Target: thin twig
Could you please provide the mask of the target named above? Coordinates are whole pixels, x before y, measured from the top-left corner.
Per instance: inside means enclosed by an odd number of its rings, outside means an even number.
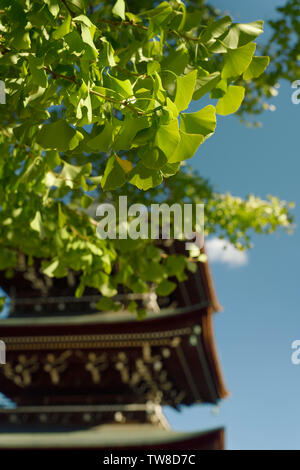
[[[127,26],[131,26],[147,31],[148,29],[148,27],[147,26],[136,23],[132,20],[133,21],[120,21],[116,20],[100,19],[99,22],[112,25],[113,26],[117,26],[122,25]]]
[[[132,26],[143,30],[146,31],[148,30],[148,26],[142,25],[133,21],[122,21],[114,20],[102,19],[97,21],[114,26],[123,26],[121,25],[128,26]],[[189,41],[199,42],[201,38],[197,37],[189,36],[172,29],[169,29],[167,33],[180,37]]]
[[[142,116],[146,113],[143,112],[138,110],[133,106],[126,101],[127,100],[121,101],[107,96],[101,93],[94,90],[90,90],[90,93],[96,96],[98,96],[109,102],[117,104],[126,107],[136,113],[137,115]],[[73,83],[78,86],[78,83],[74,77],[72,75],[72,77],[61,74],[56,73],[52,71],[52,70],[45,66],[44,69],[46,72],[52,75],[54,79],[55,79],[59,78],[64,79]]]
[[[77,85],[79,85],[73,76],[71,77],[61,74],[56,73],[52,70],[46,66],[44,66],[44,70],[48,73],[52,75],[54,79],[61,78],[69,81]]]

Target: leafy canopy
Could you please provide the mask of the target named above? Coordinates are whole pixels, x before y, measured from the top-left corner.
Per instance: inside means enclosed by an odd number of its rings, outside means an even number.
[[[69,270],[79,271],[82,278],[75,294],[82,295],[86,286],[98,288],[106,300],[115,296],[120,286],[130,292],[145,292],[155,289],[161,295],[166,295],[176,286],[167,279],[175,275],[182,281],[186,267],[193,270],[190,258],[169,257],[150,240],[126,241],[101,240],[96,237],[96,220],[85,212],[94,201],[114,200],[118,194],[129,194],[129,203],[137,201],[205,202],[207,233],[217,233],[227,237],[240,248],[249,246],[249,230],[271,232],[281,225],[288,227],[291,221],[286,203],[273,198],[265,202],[251,196],[246,200],[218,194],[196,174],[191,174],[183,165],[215,131],[218,114],[224,116],[236,112],[244,101],[245,89],[240,81],[258,77],[268,65],[268,57],[255,56],[255,40],[263,31],[263,21],[246,24],[233,24],[229,16],[217,18],[210,8],[178,0],[158,3],[145,2],[146,8],[135,2],[98,2],[83,0],[10,1],[0,0],[0,78],[5,81],[7,97],[6,105],[1,105],[0,130],[0,219],[1,233],[0,268],[10,275],[18,265],[21,253],[29,264],[36,258],[42,259],[42,272],[49,277],[65,277]],[[192,100],[197,101],[198,111],[190,113],[187,108]],[[202,104],[208,96],[213,104]],[[174,265],[169,259],[178,259]]]

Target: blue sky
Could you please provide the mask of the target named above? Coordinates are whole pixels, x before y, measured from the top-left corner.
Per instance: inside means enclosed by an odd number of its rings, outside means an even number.
[[[219,299],[225,311],[215,316],[215,333],[220,357],[227,385],[232,395],[220,404],[218,415],[214,414],[212,406],[195,406],[185,409],[180,413],[167,409],[167,416],[174,429],[187,430],[198,430],[224,425],[226,429],[226,445],[228,449],[300,449],[300,408],[299,403],[300,381],[300,367],[291,363],[291,342],[300,338],[299,308],[300,302],[299,285],[300,273],[299,227],[293,236],[281,232],[270,236],[253,236],[254,247],[249,253],[247,264],[233,269],[225,264],[212,263],[212,270]],[[234,116],[219,117],[216,134],[202,146],[190,162],[205,177],[209,177],[221,192],[229,191],[236,196],[245,196],[251,192],[263,198],[270,193],[286,200],[296,202],[295,216],[298,223],[300,219],[300,177],[299,140],[300,107],[291,103],[291,86],[286,83],[281,83],[279,94],[273,101],[277,108],[275,112],[266,112],[259,118],[263,125],[261,129],[244,128]],[[227,10],[236,22],[246,22],[274,17],[276,6],[283,5],[285,1],[237,0],[215,0],[211,2],[222,10]]]

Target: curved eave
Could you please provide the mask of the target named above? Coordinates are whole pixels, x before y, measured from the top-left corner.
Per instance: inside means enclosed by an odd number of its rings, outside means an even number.
[[[214,381],[217,393],[220,399],[223,399],[229,396],[230,394],[226,386],[220,362],[216,344],[213,321],[213,313],[223,311],[223,307],[218,300],[210,267],[208,259],[205,263],[200,263],[204,274],[202,278],[204,282],[207,296],[210,301],[210,307],[207,308],[206,314],[202,316],[203,341],[206,354],[209,365]],[[201,251],[202,253],[206,254],[205,246]]]
[[[213,279],[212,274],[210,267],[209,260],[207,260],[207,261],[203,263],[199,263],[200,267],[200,270],[203,270],[203,274],[202,279],[204,283],[206,291],[207,296],[210,301],[212,307],[214,312],[219,312],[223,311],[223,306],[219,303],[216,292]],[[205,247],[201,250],[201,254],[205,254],[207,255]]]
[[[124,424],[120,425],[114,424],[112,425],[103,425],[93,429],[76,431],[62,432],[63,431],[26,432],[20,430],[16,432],[4,432],[0,434],[0,450],[59,450],[107,450],[204,450],[224,450],[224,428],[219,428],[211,430],[199,432],[185,432],[167,431],[156,428],[152,425],[146,425],[140,424],[136,425]]]
[[[202,317],[203,340],[203,344],[206,354],[207,359],[209,366],[213,379],[217,394],[219,399],[223,399],[229,396],[230,394],[225,384],[224,378],[216,345],[213,323],[213,311],[211,307]]]

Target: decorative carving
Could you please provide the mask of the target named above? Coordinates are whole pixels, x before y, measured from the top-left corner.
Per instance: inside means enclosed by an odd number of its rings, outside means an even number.
[[[67,369],[68,365],[68,360],[72,354],[72,351],[66,351],[59,355],[56,355],[52,353],[47,354],[46,358],[46,362],[44,366],[44,370],[49,373],[52,383],[55,385],[59,384],[61,374]]]
[[[86,354],[80,351],[77,351],[76,354],[79,357],[84,360],[85,368],[91,375],[92,380],[94,384],[100,383],[101,379],[101,372],[109,368],[109,362],[107,357],[107,353],[97,354],[93,352],[88,353],[86,358]]]
[[[21,387],[26,387],[32,383],[32,374],[39,369],[39,365],[37,355],[29,357],[22,354],[17,356],[17,363],[9,362],[3,365],[2,369],[5,376],[6,377],[11,380],[17,385]]]
[[[168,377],[168,373],[164,368],[164,359],[169,356],[169,350],[163,347],[160,354],[153,355],[150,343],[144,343],[140,356],[135,359],[133,368],[132,363],[125,352],[120,351],[114,359],[115,368],[119,371],[122,382],[129,385],[135,392],[141,395],[145,395],[147,399],[149,399],[156,403],[161,403],[164,393],[170,396],[173,392],[177,395],[180,393],[175,390],[171,381]]]
[[[60,353],[58,351],[50,352],[43,356],[18,355],[16,359],[4,365],[2,370],[6,378],[11,380],[20,387],[39,387],[39,378],[36,385],[32,377],[33,373],[39,370],[37,377],[43,376],[42,382],[54,386],[63,385],[69,387],[73,385],[70,381],[75,367],[79,383],[98,385],[102,382],[103,374],[106,374],[105,383],[109,380],[111,367],[118,371],[120,379],[120,386],[124,385],[131,389],[133,393],[160,405],[163,401],[178,404],[185,398],[183,392],[179,391],[168,374],[167,362],[171,356],[172,346],[153,347],[149,342],[144,342],[142,347],[129,350],[127,348],[114,350],[113,352],[76,350],[68,349]],[[90,378],[84,374],[84,370],[89,374]],[[65,374],[70,368],[70,374]],[[43,390],[44,395],[48,393]]]

